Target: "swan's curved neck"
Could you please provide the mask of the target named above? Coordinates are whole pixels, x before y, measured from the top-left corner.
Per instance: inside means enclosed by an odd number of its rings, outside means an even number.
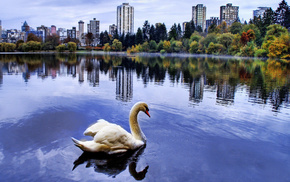
[[[146,138],[139,125],[137,118],[137,116],[140,111],[141,110],[137,107],[133,107],[130,112],[129,120],[130,128],[132,134],[135,139],[143,141],[145,144],[146,142]]]

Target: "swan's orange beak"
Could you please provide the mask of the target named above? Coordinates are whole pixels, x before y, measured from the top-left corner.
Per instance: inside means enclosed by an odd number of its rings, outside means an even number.
[[[145,112],[149,117],[151,117],[147,109]]]

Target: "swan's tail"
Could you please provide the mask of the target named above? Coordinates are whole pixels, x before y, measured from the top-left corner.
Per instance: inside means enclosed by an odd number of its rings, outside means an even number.
[[[80,143],[82,142],[78,140],[72,137],[71,136],[72,141],[76,144],[74,145],[78,147],[82,150],[84,149],[84,146]]]

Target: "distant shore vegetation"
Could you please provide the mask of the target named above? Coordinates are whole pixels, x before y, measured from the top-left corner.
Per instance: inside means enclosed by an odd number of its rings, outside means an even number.
[[[28,52],[41,51],[74,52],[81,49],[89,51],[94,50],[101,50],[106,52],[115,51],[125,51],[129,54],[142,52],[155,53],[180,53],[199,54],[222,55],[226,55],[246,57],[264,57],[284,59],[290,59],[290,8],[284,0],[282,1],[275,12],[271,8],[265,11],[263,17],[256,17],[248,22],[242,23],[238,20],[229,26],[224,21],[219,25],[214,23],[208,28],[207,32],[203,32],[200,26],[195,26],[192,20],[186,24],[184,32],[182,32],[180,24],[174,24],[168,32],[164,23],[152,25],[146,20],[142,28],[139,27],[136,34],[120,34],[116,31],[112,36],[106,31],[100,33],[98,46],[92,45],[94,38],[90,33],[86,34],[85,39],[86,46],[80,46],[79,40],[67,38],[61,45],[58,35],[48,36],[44,43],[33,34],[29,34],[26,42],[19,40],[16,44],[10,43],[0,43],[0,52],[12,52],[17,51]]]

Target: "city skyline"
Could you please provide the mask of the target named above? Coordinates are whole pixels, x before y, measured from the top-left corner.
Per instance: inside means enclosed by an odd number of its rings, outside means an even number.
[[[181,23],[191,20],[192,16],[192,6],[198,4],[202,4],[207,7],[206,17],[219,17],[220,10],[220,6],[226,5],[227,3],[231,3],[235,6],[239,6],[239,17],[242,22],[244,20],[249,21],[253,16],[253,10],[257,9],[257,7],[264,6],[270,7],[275,11],[282,0],[264,1],[245,1],[238,0],[234,2],[225,0],[192,1],[186,0],[180,1],[176,5],[176,1],[152,0],[145,1],[143,0],[130,0],[124,1],[116,0],[108,1],[100,0],[88,1],[90,2],[73,0],[71,1],[66,1],[44,0],[35,2],[29,1],[25,3],[19,0],[15,0],[13,5],[6,1],[1,3],[2,9],[0,13],[0,20],[2,20],[2,29],[19,29],[26,20],[30,27],[36,28],[42,25],[49,26],[54,25],[58,28],[64,28],[68,29],[74,26],[77,27],[79,21],[81,20],[85,22],[85,26],[93,17],[100,21],[100,31],[109,30],[109,25],[116,24],[116,19],[117,7],[123,3],[128,3],[134,7],[134,32],[137,32],[138,27],[142,27],[145,20],[148,20],[151,25],[159,22],[164,23],[168,29],[175,23]]]

